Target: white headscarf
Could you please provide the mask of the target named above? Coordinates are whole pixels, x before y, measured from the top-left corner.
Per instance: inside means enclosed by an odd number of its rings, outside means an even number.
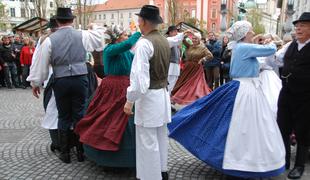
[[[246,36],[247,33],[251,30],[252,26],[250,22],[244,20],[242,21],[238,21],[233,24],[230,29],[228,29],[227,33],[230,34],[233,41],[232,41],[228,44],[228,48],[232,50],[236,43]]]
[[[200,41],[202,37],[200,32],[196,32],[192,34],[199,39]]]
[[[252,27],[251,23],[247,21],[236,21],[238,22],[234,23],[230,29],[228,29],[228,33],[230,33],[231,34],[234,41],[238,41],[245,37],[248,32],[249,32]]]

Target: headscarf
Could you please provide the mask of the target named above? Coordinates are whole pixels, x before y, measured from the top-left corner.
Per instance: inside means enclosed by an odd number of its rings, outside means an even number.
[[[114,25],[106,31],[104,38],[111,41],[111,43],[115,43],[116,40],[125,32],[127,31],[122,27],[118,25]]]
[[[235,22],[227,32],[231,35],[232,41],[228,44],[228,48],[231,49],[235,46],[236,43],[245,37],[248,32],[249,32],[252,27],[251,23],[247,21],[243,20],[244,21],[239,21]]]
[[[202,37],[201,34],[202,33],[196,32],[192,34],[199,39],[200,41]]]

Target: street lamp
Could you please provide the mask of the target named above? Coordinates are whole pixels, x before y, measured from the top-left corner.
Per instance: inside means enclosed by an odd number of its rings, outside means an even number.
[[[226,25],[226,21],[227,7],[226,9],[227,4],[227,0],[222,0],[221,3],[221,13],[222,17],[220,29],[223,35],[225,32],[227,27]]]
[[[244,20],[245,19],[245,15],[247,11],[245,9],[245,4],[242,2],[240,2],[238,9],[239,9],[238,20],[239,21]]]
[[[287,6],[286,15],[287,17],[285,25],[284,24],[284,29],[285,33],[283,37],[283,39],[290,39],[292,38],[291,34],[292,28],[292,15],[295,13],[294,8],[294,0],[288,0],[287,2]]]

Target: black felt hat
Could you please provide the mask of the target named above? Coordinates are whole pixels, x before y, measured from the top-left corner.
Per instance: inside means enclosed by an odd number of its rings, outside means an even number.
[[[68,8],[60,7],[58,8],[57,9],[57,13],[55,17],[57,19],[74,19],[76,16],[73,15],[72,12],[71,8]]]
[[[137,14],[135,14],[141,17],[154,23],[159,24],[163,23],[163,21],[161,17],[160,18],[159,8],[155,6],[151,5],[144,5],[141,9],[139,13]]]
[[[310,12],[304,12],[299,18],[298,20],[293,21],[293,23],[294,25],[299,22],[310,21]]]
[[[56,17],[54,16],[53,15],[50,19],[49,23],[48,24],[48,28],[57,28],[58,26],[57,22],[56,21]]]
[[[166,34],[170,34],[168,33],[175,30],[178,30],[177,26],[173,25],[171,26],[169,26],[167,31]]]

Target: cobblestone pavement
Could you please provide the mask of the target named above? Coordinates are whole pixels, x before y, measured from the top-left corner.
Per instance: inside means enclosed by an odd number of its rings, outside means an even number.
[[[15,89],[10,90],[1,87],[0,92],[0,180],[11,179],[17,180],[24,179],[28,180],[35,179],[58,179],[62,180],[69,179],[91,179],[120,180],[135,179],[135,170],[107,170],[90,161],[86,161],[81,163],[76,160],[74,155],[71,164],[67,164],[61,163],[55,155],[49,148],[50,143],[48,131],[40,127],[40,121],[44,113],[42,105],[42,97],[39,99],[34,98],[30,90]],[[181,146],[172,140],[170,140],[169,151],[169,173],[170,179],[185,180],[224,180],[225,176],[209,167],[184,150]],[[303,180],[310,179],[309,166]]]

